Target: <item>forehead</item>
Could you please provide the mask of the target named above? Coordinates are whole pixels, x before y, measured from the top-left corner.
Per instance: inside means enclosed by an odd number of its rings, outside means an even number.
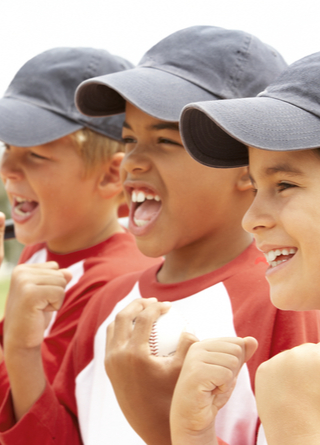
[[[179,133],[179,122],[171,122],[162,120],[148,114],[144,112],[130,103],[126,101],[125,121],[122,128],[128,128],[128,129],[149,131],[151,132],[163,130],[171,130],[175,131]]]
[[[320,169],[320,154],[318,154],[313,150],[287,151],[283,152],[263,150],[252,147],[249,147],[249,165],[250,175],[261,177],[270,177],[281,173],[293,176],[311,176],[315,173],[319,177]]]

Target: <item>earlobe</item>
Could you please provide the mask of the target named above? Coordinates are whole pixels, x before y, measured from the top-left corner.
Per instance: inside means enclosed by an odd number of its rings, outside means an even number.
[[[239,191],[246,191],[252,189],[252,185],[249,174],[249,168],[247,167],[243,167],[239,168],[239,174],[237,182],[237,187]]]
[[[98,189],[100,193],[104,199],[109,199],[119,194],[122,190],[122,186],[120,178],[120,165],[124,156],[124,153],[115,153],[108,162],[105,163],[104,170],[102,174],[99,179]]]

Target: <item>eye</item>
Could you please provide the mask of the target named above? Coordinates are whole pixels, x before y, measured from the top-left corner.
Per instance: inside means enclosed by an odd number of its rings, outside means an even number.
[[[136,140],[134,138],[130,137],[122,137],[122,142],[125,144],[129,144],[136,143]]]
[[[161,137],[158,139],[158,143],[161,144],[170,145],[181,146],[182,148],[182,144],[178,142],[171,139]]]
[[[42,159],[44,160],[49,159],[45,157],[38,154],[34,152],[30,152],[31,156],[37,159]]]
[[[296,185],[291,183],[285,182],[279,182],[277,185],[279,191],[281,192],[290,188],[298,187]]]

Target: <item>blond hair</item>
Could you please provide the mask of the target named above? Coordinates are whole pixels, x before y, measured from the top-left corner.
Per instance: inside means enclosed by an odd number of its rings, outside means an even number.
[[[69,135],[73,141],[75,149],[84,162],[85,166],[85,174],[88,175],[94,170],[96,166],[109,160],[110,160],[113,155],[118,152],[124,152],[124,145],[123,143],[98,133],[86,127],[85,127]]]

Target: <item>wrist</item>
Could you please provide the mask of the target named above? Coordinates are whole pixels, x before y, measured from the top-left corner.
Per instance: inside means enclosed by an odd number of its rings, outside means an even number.
[[[15,415],[17,421],[26,413],[41,395],[45,389],[46,385],[46,379],[43,367],[41,351],[41,347],[39,347],[26,349],[22,348],[5,349],[5,362],[10,382],[11,392]]]
[[[172,445],[218,445],[218,440],[216,436],[214,425],[211,425],[204,429],[199,431],[188,429],[190,428],[184,428],[178,425],[176,426],[174,425],[175,421],[172,421],[171,426],[171,431]]]

